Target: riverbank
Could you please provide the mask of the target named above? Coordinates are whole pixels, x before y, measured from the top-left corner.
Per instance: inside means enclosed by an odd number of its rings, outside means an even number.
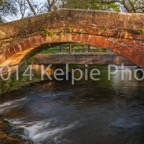
[[[20,89],[24,89],[28,87],[37,83],[40,83],[44,81],[48,79],[44,79],[43,81],[41,79],[39,68],[38,70],[37,66],[29,64],[26,64],[22,66],[19,70],[14,73],[11,74],[9,78],[5,80],[1,78],[0,81],[0,96],[3,96],[4,94],[19,90]],[[31,67],[33,69],[30,69],[30,65]],[[31,73],[32,72],[34,73]]]
[[[12,127],[9,122],[3,119],[5,118],[2,116],[0,116],[0,143],[3,144],[34,144],[28,140],[27,140],[23,138],[19,135],[15,135],[13,136],[10,134],[13,129],[13,125]]]
[[[46,79],[42,81],[39,77],[36,77],[31,80],[24,78],[23,79],[18,81],[15,79],[12,81],[13,80],[5,81],[0,81],[1,85],[0,90],[0,96],[4,96],[5,94],[17,91],[21,89],[25,89],[29,88],[29,87],[37,84],[44,83],[46,81],[48,81],[48,79]]]

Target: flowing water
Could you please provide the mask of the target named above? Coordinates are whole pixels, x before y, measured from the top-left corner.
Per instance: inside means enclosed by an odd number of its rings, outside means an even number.
[[[38,84],[34,86],[30,87],[24,91],[24,90],[12,93],[6,95],[0,99],[0,114],[4,114],[6,118],[14,127],[11,133],[13,135],[17,134],[22,136],[32,141],[36,144],[144,144],[144,82],[135,80],[129,81],[126,74],[126,79],[122,81],[120,79],[120,72],[113,76],[109,82],[107,79],[107,72],[108,71],[104,70],[100,81],[81,81],[72,86],[70,82],[47,82],[43,84]]]

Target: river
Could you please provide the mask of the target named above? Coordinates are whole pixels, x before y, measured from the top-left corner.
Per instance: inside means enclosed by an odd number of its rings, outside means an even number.
[[[60,82],[46,82],[42,84],[37,84],[28,88],[25,90],[19,90],[19,91],[7,94],[4,97],[0,98],[0,114],[5,115],[7,121],[9,121],[13,127],[12,135],[18,134],[32,141],[36,144],[144,144],[144,82],[133,79],[130,82],[127,78],[121,82],[120,77],[120,69],[117,74],[113,75],[110,81],[107,80],[107,72],[104,68],[103,73],[100,81],[83,81],[77,82],[72,86],[70,82],[66,81]]]

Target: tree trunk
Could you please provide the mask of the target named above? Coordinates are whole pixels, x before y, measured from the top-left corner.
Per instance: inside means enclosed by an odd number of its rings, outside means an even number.
[[[31,0],[27,0],[28,3],[31,10],[36,17],[37,14],[35,10],[30,1]]]

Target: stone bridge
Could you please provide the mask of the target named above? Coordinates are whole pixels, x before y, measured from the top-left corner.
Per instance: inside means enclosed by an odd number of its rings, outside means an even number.
[[[79,43],[88,44],[99,47],[104,48],[110,48],[112,52],[116,53],[129,60],[141,67],[144,67],[144,14],[116,13],[114,12],[96,11],[81,10],[65,9],[59,10],[44,14],[33,17],[27,18],[20,20],[0,25],[0,66],[8,65],[13,66],[18,64],[21,65],[25,60],[39,52],[45,49],[66,43],[71,43],[75,42]]]

